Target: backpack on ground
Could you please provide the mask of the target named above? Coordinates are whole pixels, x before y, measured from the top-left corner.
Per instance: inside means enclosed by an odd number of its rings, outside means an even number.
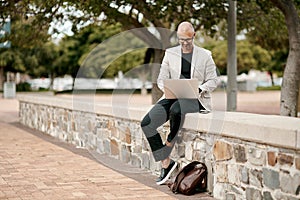
[[[187,195],[191,195],[199,192],[203,192],[206,191],[207,185],[207,168],[205,164],[201,162],[197,161],[193,161],[180,170],[176,176],[174,182],[169,184],[170,190],[174,193],[179,193]]]

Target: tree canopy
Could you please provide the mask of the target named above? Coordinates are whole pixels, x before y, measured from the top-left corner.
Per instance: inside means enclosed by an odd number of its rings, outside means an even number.
[[[265,71],[270,67],[271,61],[271,57],[272,55],[265,49],[264,49],[258,45],[252,44],[246,40],[242,40],[237,42],[237,62],[238,72],[239,74],[243,73],[247,73],[250,69],[255,69]],[[212,51],[214,60],[221,74],[226,74],[227,62],[227,45],[226,41],[220,41],[216,42],[213,42],[216,44],[210,44],[208,48]]]

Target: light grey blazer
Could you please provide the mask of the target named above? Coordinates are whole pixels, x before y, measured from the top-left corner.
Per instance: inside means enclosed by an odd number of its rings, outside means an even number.
[[[211,55],[210,51],[200,47],[194,45],[192,58],[191,69],[191,78],[198,79],[199,83],[199,88],[203,91],[199,95],[198,99],[201,103],[205,109],[211,111],[212,107],[211,98],[211,93],[217,86],[217,79],[216,66]],[[161,66],[159,75],[157,81],[158,87],[164,92],[163,85],[163,80],[168,79],[179,79],[181,72],[181,45],[173,47],[166,50]],[[166,97],[164,94],[161,99]]]

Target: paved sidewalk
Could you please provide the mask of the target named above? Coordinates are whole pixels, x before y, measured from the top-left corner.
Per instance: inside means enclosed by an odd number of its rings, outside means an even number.
[[[0,199],[38,199],[40,200],[49,199],[53,200],[58,199],[119,199],[153,199],[157,200],[162,199],[214,199],[205,194],[199,194],[192,196],[174,195],[166,185],[162,186],[156,186],[154,182],[155,177],[150,174],[139,169],[132,168],[110,158],[98,155],[98,157],[94,156],[86,150],[82,149],[77,149],[73,146],[59,141],[49,136],[25,127],[18,123],[18,102],[14,99],[2,99],[0,96]],[[114,166],[118,165],[115,169],[124,169],[121,171],[113,170],[109,165]]]

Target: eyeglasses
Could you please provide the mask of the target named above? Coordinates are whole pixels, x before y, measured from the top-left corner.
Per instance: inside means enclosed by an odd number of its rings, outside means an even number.
[[[178,38],[178,41],[181,43],[188,42],[186,43],[191,43],[193,41],[194,37],[190,37],[192,38]]]

